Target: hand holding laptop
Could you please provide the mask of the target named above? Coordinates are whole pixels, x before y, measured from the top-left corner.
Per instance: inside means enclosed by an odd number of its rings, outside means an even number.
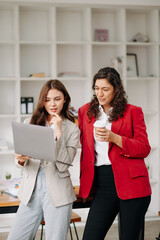
[[[30,157],[23,155],[15,153],[15,156],[19,163],[22,165],[28,160],[29,160]]]

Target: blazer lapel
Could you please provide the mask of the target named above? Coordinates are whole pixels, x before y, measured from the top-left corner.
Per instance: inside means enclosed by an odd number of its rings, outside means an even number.
[[[112,131],[117,134],[118,134],[121,128],[123,122],[122,118],[118,118],[117,120],[112,122],[111,131]],[[111,148],[113,144],[113,143],[110,142],[109,145],[109,152]]]
[[[61,147],[61,137],[58,142],[57,140],[56,143],[56,157],[58,154],[59,150]],[[66,119],[62,119],[62,132],[64,133],[66,125]]]
[[[87,138],[88,146],[90,150],[90,151],[93,155],[94,157],[94,142],[93,129],[93,125],[95,121],[95,117],[94,119],[93,117],[91,122],[86,122],[86,132]]]

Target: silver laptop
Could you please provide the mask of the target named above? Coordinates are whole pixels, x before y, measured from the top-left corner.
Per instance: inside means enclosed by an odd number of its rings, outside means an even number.
[[[54,132],[52,128],[34,125],[32,124],[28,124],[16,122],[12,122],[12,126],[14,145],[15,153],[28,156],[33,158],[35,159],[39,159],[45,161],[51,161],[49,162],[55,161],[55,149]]]

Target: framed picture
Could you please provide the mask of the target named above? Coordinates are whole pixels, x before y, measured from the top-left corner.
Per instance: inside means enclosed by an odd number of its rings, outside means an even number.
[[[135,77],[139,76],[138,66],[137,55],[132,53],[127,53],[127,77]]]

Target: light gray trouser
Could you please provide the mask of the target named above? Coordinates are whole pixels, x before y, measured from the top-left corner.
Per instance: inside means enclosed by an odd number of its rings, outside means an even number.
[[[36,234],[40,224],[43,219],[45,220],[45,240],[66,240],[72,212],[72,204],[65,205],[60,207],[54,207],[50,201],[46,185],[46,181],[44,171],[40,170],[37,177],[37,181],[35,189],[30,201],[26,207],[22,202],[20,205],[9,234],[8,240],[33,240]]]

